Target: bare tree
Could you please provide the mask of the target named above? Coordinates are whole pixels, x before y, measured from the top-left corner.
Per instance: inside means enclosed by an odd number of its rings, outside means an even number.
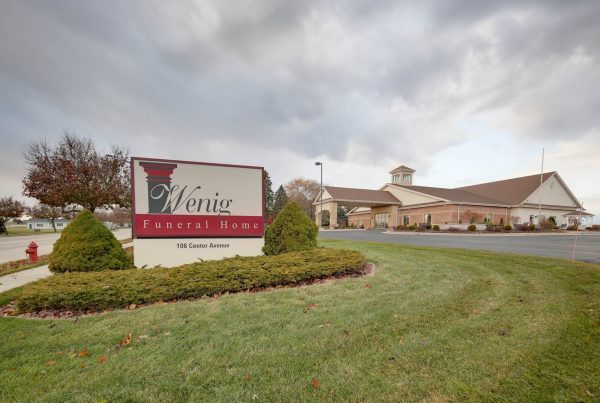
[[[521,219],[521,217],[517,216],[511,216],[509,219],[513,226],[515,226],[520,223]]]
[[[92,140],[88,138],[81,138],[71,134],[65,133],[57,146],[53,148],[44,140],[31,144],[25,154],[25,158],[29,165],[26,176],[23,182],[25,196],[36,198],[41,203],[49,206],[61,208],[64,212],[73,211],[81,207],[85,208],[93,212],[98,208],[111,208],[116,205],[123,207],[129,207],[131,203],[130,192],[130,179],[128,159],[128,150],[114,146],[110,154],[104,154],[97,150]]]
[[[469,210],[467,210],[463,213],[463,217],[471,223],[480,222],[483,216],[481,213],[480,213]]]
[[[62,215],[62,210],[58,207],[53,207],[40,203],[29,209],[30,215],[34,218],[47,219],[51,222],[54,232],[56,232],[56,227],[55,223],[56,219],[61,218],[63,214]]]
[[[115,207],[112,211],[111,218],[112,222],[116,223],[121,227],[125,226],[126,223],[131,223],[132,215],[131,208]]]
[[[319,192],[320,186],[318,182],[311,179],[300,178],[296,178],[284,185],[285,191],[291,201],[296,201],[309,217],[314,218],[314,214],[313,203]]]

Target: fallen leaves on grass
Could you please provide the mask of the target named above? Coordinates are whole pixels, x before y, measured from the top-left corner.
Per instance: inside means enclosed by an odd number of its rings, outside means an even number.
[[[251,380],[251,376],[247,373],[246,373],[243,378],[243,380],[246,384],[247,383]]]
[[[316,389],[320,388],[320,382],[317,378],[313,378],[311,381],[311,386],[314,388],[312,389]]]
[[[307,306],[304,310],[304,313],[306,313],[312,310],[316,310],[318,308],[318,304],[316,303],[312,303],[308,305]]]
[[[107,361],[107,357],[105,355],[101,355],[98,360],[100,364],[105,364]]]
[[[48,366],[52,366],[56,364],[56,361],[52,360],[49,361],[44,365]]]
[[[366,283],[365,288],[370,288],[368,289],[372,288],[372,285],[368,284],[367,284]]]
[[[119,341],[118,346],[118,347],[122,347],[131,343],[132,339],[132,335],[130,332],[126,337]]]
[[[89,355],[89,352],[87,348],[81,351],[77,354],[79,357],[83,357]]]
[[[318,326],[320,327],[318,328],[325,328],[329,327],[332,323],[331,321],[327,320],[322,324]]]

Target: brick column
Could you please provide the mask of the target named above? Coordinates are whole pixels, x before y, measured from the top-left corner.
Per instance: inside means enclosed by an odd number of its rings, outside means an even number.
[[[330,215],[329,220],[329,229],[333,229],[337,228],[337,203],[335,202],[331,202],[328,204],[328,208]]]

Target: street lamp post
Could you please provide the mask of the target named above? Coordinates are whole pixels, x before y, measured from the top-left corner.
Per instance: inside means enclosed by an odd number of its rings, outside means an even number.
[[[315,162],[315,166],[320,166],[320,200],[319,221],[319,228],[322,227],[322,206],[323,186],[323,163],[321,162]]]

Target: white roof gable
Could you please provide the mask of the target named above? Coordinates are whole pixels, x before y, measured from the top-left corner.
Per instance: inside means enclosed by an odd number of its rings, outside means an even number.
[[[549,178],[528,197],[524,201],[523,203],[534,204],[539,204],[541,195],[541,205],[562,206],[573,208],[579,208],[579,202],[568,188],[562,179],[557,173],[556,173]]]

